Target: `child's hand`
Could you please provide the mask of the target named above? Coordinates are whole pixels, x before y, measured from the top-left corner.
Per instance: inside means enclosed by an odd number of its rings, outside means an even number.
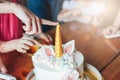
[[[5,73],[7,72],[7,70],[4,64],[3,63],[2,59],[0,57],[0,72]]]
[[[15,40],[14,42],[16,45],[16,50],[19,52],[24,53],[28,52],[26,51],[29,50],[31,46],[36,45],[41,46],[41,44],[34,39],[33,39],[29,37],[23,37],[23,38]]]
[[[104,36],[108,36],[113,34],[117,32],[118,28],[114,26],[110,26],[106,28],[102,31],[101,35],[102,34]]]
[[[29,36],[25,36],[19,39],[12,40],[8,41],[1,41],[0,43],[1,43],[0,47],[0,51],[1,53],[5,53],[16,50],[19,52],[23,53],[27,53],[25,52],[30,49],[30,47],[34,45],[41,46],[41,44],[43,44],[47,45],[52,43],[52,39],[48,34],[40,33],[35,35],[37,38],[34,39]]]
[[[24,23],[23,28],[25,30],[26,34],[30,34],[28,35],[33,34],[38,32],[41,33],[42,32],[41,25],[42,24],[47,25],[51,25],[55,26],[59,24],[57,22],[53,22],[48,20],[42,19],[37,16],[25,7],[23,5],[16,3],[10,2],[6,0],[2,0],[1,2],[2,2],[0,5],[0,13],[13,13],[14,14]]]
[[[44,45],[47,45],[52,44],[52,40],[53,41],[50,35],[45,33],[37,33],[33,35],[35,39],[39,42]]]
[[[57,22],[53,22],[48,20],[42,19],[37,16],[34,14],[29,10],[25,7],[19,4],[15,4],[17,5],[13,6],[13,10],[12,10],[15,15],[25,24],[23,27],[23,28],[26,32],[26,34],[30,34],[28,35],[33,34],[38,32],[41,33],[42,32],[41,25],[41,24],[50,25],[56,26],[58,23]]]

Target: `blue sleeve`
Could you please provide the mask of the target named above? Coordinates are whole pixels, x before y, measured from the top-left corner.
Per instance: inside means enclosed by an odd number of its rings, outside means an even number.
[[[57,16],[61,9],[62,4],[63,0],[28,0],[28,8],[39,17],[42,18],[53,21],[57,21]],[[42,25],[42,30],[45,31],[46,31],[52,28],[53,27],[49,27],[45,25]]]

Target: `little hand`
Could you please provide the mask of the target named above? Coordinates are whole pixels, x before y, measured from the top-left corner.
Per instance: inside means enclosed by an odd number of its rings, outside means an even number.
[[[53,22],[48,20],[42,19],[37,16],[25,7],[19,4],[16,4],[13,9],[13,13],[26,25],[23,25],[23,29],[25,30],[26,34],[30,34],[29,35],[36,33],[41,33],[42,32],[41,25],[42,24],[47,25],[51,25],[55,26],[59,24],[57,22]]]
[[[106,28],[101,32],[103,33],[100,33],[104,36],[108,36],[113,34],[117,32],[117,28],[113,26],[110,26]]]
[[[51,44],[53,40],[52,40],[51,36],[45,33],[38,33],[33,35],[38,38],[36,39],[42,44],[47,44],[45,45],[50,44]]]
[[[24,37],[20,39],[19,38],[16,49],[18,52],[24,53],[28,52],[26,51],[29,50],[31,46],[36,45],[41,46],[41,44],[35,40],[31,38],[27,37]]]

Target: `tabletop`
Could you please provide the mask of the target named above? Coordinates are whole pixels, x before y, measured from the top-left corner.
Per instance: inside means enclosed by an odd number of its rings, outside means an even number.
[[[97,68],[100,72],[104,78],[106,80],[116,80],[120,79],[120,45],[120,38],[108,39],[106,39],[100,36],[99,33],[101,28],[96,26],[85,24],[77,22],[68,22],[70,23],[66,23],[62,25],[61,24],[61,29],[62,39],[63,43],[65,43],[71,40],[75,40],[75,45],[77,50],[78,50],[83,54],[85,59],[85,63],[87,63],[91,64]],[[17,80],[25,80],[25,78],[29,72],[33,69],[32,60],[31,62],[31,57],[28,56],[23,54],[16,54],[11,56],[14,58],[9,58],[12,60],[9,62],[9,61],[6,61],[6,63],[9,73],[9,74],[13,75],[17,77]],[[54,42],[55,30],[56,29],[53,29],[49,31],[46,33],[50,34]],[[6,56],[9,57],[9,56],[10,55]]]

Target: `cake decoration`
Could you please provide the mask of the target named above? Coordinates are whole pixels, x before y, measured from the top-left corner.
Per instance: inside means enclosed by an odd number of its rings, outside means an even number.
[[[55,42],[55,53],[57,58],[61,57],[63,55],[62,44],[61,34],[60,29],[60,25],[57,25],[56,29]]]
[[[36,80],[41,80],[39,79],[46,80],[83,80],[83,63],[84,59],[81,53],[75,49],[75,42],[76,41],[72,40],[64,44],[62,44],[62,42],[60,30],[60,26],[58,25],[56,28],[55,45],[56,46],[52,45],[47,45],[41,46],[41,48],[36,52],[35,53],[32,57],[32,59],[34,67],[33,72],[34,70]],[[82,73],[82,77],[81,75]]]

